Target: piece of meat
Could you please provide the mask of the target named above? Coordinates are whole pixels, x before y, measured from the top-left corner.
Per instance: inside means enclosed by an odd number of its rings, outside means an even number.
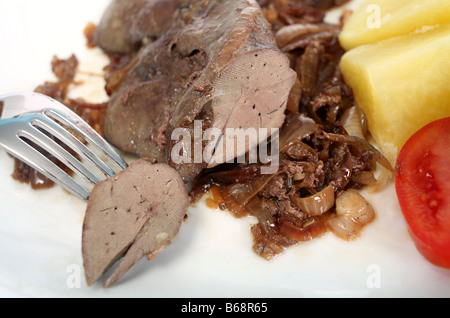
[[[121,277],[141,258],[146,255],[153,256],[169,244],[178,233],[189,205],[189,200],[185,184],[174,169],[165,164],[153,164],[149,161],[142,159],[133,163],[124,171],[96,185],[92,191],[87,208],[83,226],[82,245],[82,251],[86,280],[89,286],[93,285],[105,272],[110,266],[123,257],[118,266],[105,283],[105,287],[109,287]]]
[[[154,41],[140,49],[133,62],[133,66],[122,82],[112,93],[105,121],[104,134],[109,141],[121,150],[143,157],[150,157],[173,166],[186,182],[192,181],[205,166],[210,168],[224,161],[224,141],[235,136],[225,135],[226,128],[239,129],[280,128],[283,124],[288,97],[296,77],[295,71],[291,70],[289,60],[278,48],[269,24],[255,0],[218,1],[187,0],[180,2],[169,27]],[[217,145],[214,161],[200,154],[200,160],[195,160],[194,141],[181,143],[177,140],[172,140],[172,134],[176,128],[183,128],[194,139],[194,120],[202,120],[202,133],[211,128],[216,129],[219,133],[212,146]],[[116,31],[113,42],[126,42],[131,38],[136,39],[147,33],[144,27],[137,33],[130,27],[131,36]],[[179,152],[190,155],[191,163],[185,161],[181,163],[173,161],[172,150],[176,146],[180,146]],[[139,19],[152,20],[156,12],[149,10],[142,10],[136,23],[140,25]],[[233,155],[237,157],[257,146],[258,140],[254,140]],[[135,10],[139,5],[143,8],[156,1],[131,1]],[[118,25],[128,25],[123,15],[128,11],[114,13],[119,21]],[[108,29],[100,27],[97,35],[99,39],[107,36]],[[127,1],[116,0],[113,5],[120,9],[120,5]],[[98,43],[102,48],[111,48],[110,44]],[[202,143],[204,150],[208,141]]]
[[[101,20],[94,38],[94,42],[100,47],[108,52],[121,53],[128,53],[139,48],[143,39],[148,38],[157,38],[167,30],[170,26],[177,9],[188,1],[182,0],[112,0],[105,12]]]

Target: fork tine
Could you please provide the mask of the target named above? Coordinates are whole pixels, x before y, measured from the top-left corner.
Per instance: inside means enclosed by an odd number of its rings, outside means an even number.
[[[114,175],[114,171],[106,164],[95,154],[78,139],[65,129],[56,122],[49,118],[41,114],[33,116],[31,124],[39,127],[50,133],[61,141],[67,145],[78,154],[84,158],[87,159],[100,169],[104,175],[108,177]]]
[[[67,112],[63,113],[60,111],[53,109],[47,109],[43,112],[49,117],[61,121],[69,127],[77,132],[85,138],[87,142],[93,145],[100,151],[108,158],[118,166],[119,171],[125,169],[127,165],[111,146],[90,126],[86,123],[76,114],[69,110]]]
[[[13,156],[75,195],[81,199],[88,200],[90,195],[89,187],[101,181],[100,177],[95,175],[89,168],[91,163],[107,177],[110,177],[126,169],[128,165],[112,147],[96,131],[74,112],[59,102],[47,96],[35,93],[17,93],[0,97],[4,104],[2,116],[0,122],[0,135],[4,136],[0,141],[0,146]],[[69,175],[48,158],[36,146],[51,154],[61,162],[83,177],[83,185]],[[70,152],[73,151],[87,162],[79,160]],[[100,157],[110,162],[103,161]]]
[[[12,148],[5,144],[2,145],[6,151],[35,170],[81,199],[87,201],[90,195],[89,191],[41,153],[26,143],[17,136],[13,137],[17,139]],[[30,152],[34,154],[30,157]]]
[[[23,129],[18,133],[19,137],[23,137],[33,142],[33,143],[47,151],[61,162],[70,168],[75,172],[79,173],[93,185],[101,181],[98,177],[94,174],[83,164],[71,154],[52,139],[30,124],[27,129]]]

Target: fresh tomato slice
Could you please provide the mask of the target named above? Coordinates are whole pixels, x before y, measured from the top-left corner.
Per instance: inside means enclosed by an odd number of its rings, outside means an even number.
[[[401,150],[397,161],[395,185],[399,203],[408,226],[412,238],[417,248],[425,258],[435,265],[446,268],[450,268],[450,118],[445,118],[433,122],[424,127],[411,137]]]

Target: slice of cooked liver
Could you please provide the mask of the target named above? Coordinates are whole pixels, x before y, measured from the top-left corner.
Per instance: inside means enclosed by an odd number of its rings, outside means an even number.
[[[194,137],[194,120],[203,120],[203,130],[216,127],[223,135],[227,128],[280,128],[283,123],[288,96],[296,77],[287,57],[278,49],[269,24],[255,0],[235,0],[231,1],[209,0],[172,0],[178,7],[173,13],[165,15],[163,32],[156,32],[156,40],[141,48],[131,69],[123,81],[112,94],[105,121],[104,134],[109,141],[121,150],[143,157],[150,157],[174,167],[187,183],[196,177],[203,168],[214,166],[207,161],[177,164],[171,160],[171,151],[178,141],[171,140],[172,132],[178,128],[186,128]],[[120,28],[115,33],[111,26],[107,14],[97,32],[97,39],[109,38],[110,42],[101,40],[98,45],[110,50],[119,42],[136,44],[150,33],[145,26],[155,19],[155,11],[148,9],[158,1],[131,1],[127,7],[127,0],[115,0],[109,10],[117,9],[113,19]],[[194,162],[193,143],[185,145],[184,153],[190,153]],[[127,14],[130,10],[131,5],[135,20],[131,25]],[[245,151],[257,145],[253,143],[246,146]],[[139,31],[132,25],[140,25]],[[223,146],[218,142],[218,150]],[[126,44],[119,49],[125,49]]]
[[[114,282],[128,270],[138,259],[147,254],[156,253],[171,242],[178,233],[189,204],[188,194],[184,183],[177,171],[165,164],[154,164],[143,159],[133,163],[124,171],[96,185],[91,193],[87,208],[83,226],[82,245],[82,251],[86,280],[89,286],[93,285],[105,272],[112,265],[122,257],[127,264],[125,271],[121,262],[119,266],[120,270],[112,273]],[[138,246],[140,251],[145,250],[143,255],[134,252]],[[111,286],[111,278],[105,286]]]

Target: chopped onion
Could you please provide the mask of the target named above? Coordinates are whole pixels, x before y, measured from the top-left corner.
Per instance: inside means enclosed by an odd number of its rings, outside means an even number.
[[[309,197],[302,198],[296,197],[291,197],[292,202],[299,208],[311,216],[318,216],[330,210],[334,206],[335,202],[335,196],[334,191],[331,185],[323,190]]]
[[[337,236],[346,240],[351,240],[358,236],[365,225],[373,221],[375,217],[375,213],[369,202],[360,194],[355,190],[351,189],[344,192],[336,199],[336,216],[328,220],[327,223],[333,233],[337,235]]]

